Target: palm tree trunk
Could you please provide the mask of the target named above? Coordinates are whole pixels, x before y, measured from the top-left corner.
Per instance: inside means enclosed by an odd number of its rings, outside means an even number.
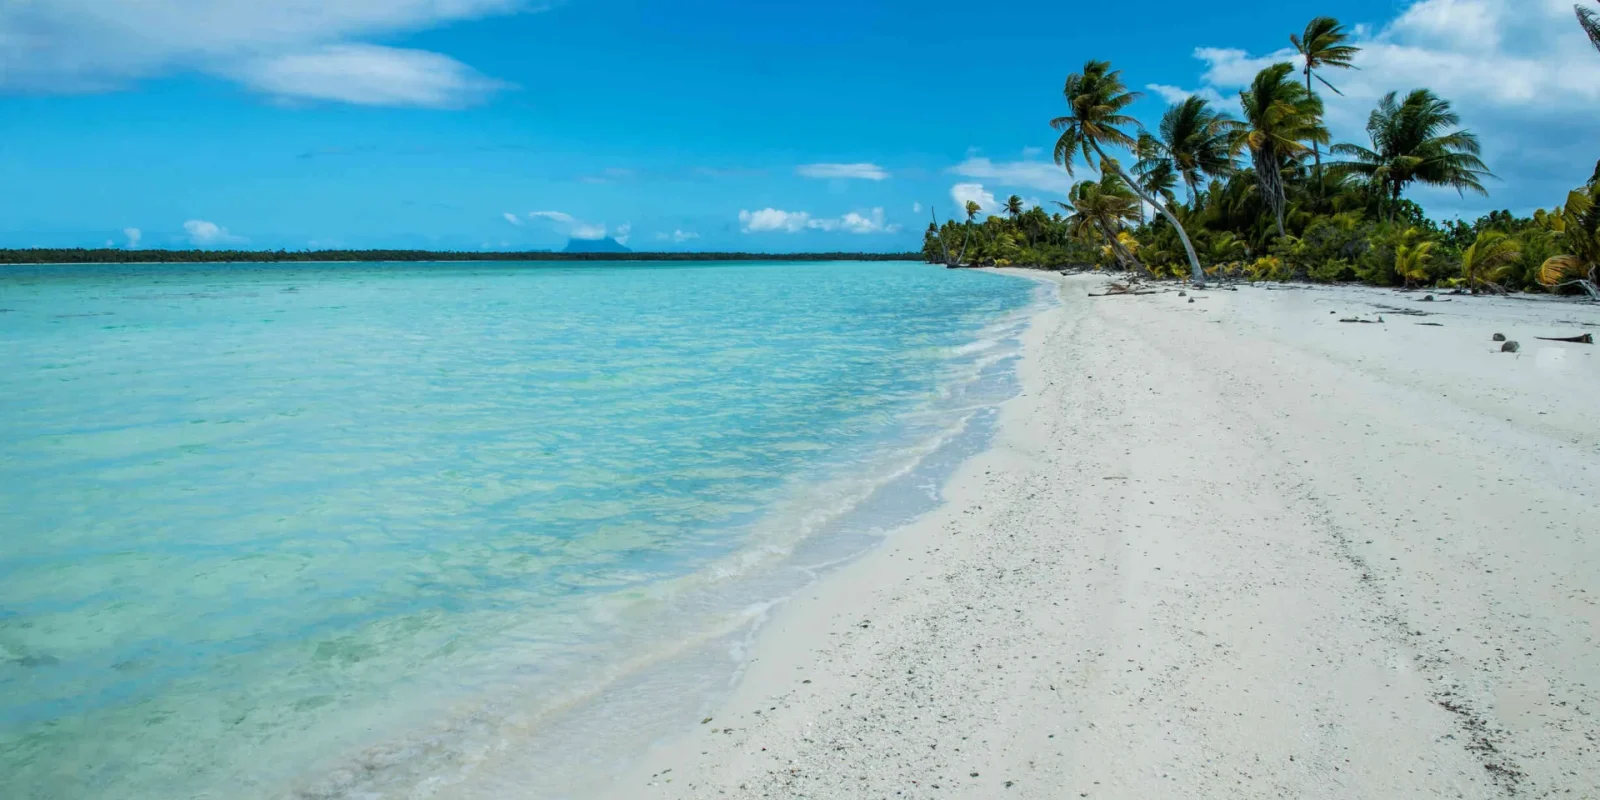
[[[1318,191],[1317,198],[1319,204],[1325,193],[1322,178],[1322,163],[1320,157],[1320,144],[1313,139],[1313,147],[1315,162],[1315,174]],[[1309,95],[1313,93],[1312,84],[1312,72],[1308,63],[1305,71],[1306,75],[1306,87]]]
[[[1126,184],[1142,199],[1167,218],[1177,232],[1184,247],[1188,259],[1191,265],[1191,283],[1198,288],[1204,288],[1206,284],[1206,277],[1190,239],[1181,223],[1165,206],[1146,194],[1138,184],[1132,181],[1115,160],[1107,158],[1097,141],[1088,139],[1100,159],[1102,168],[1109,166],[1122,181]]]
[[[1259,150],[1252,150],[1252,157],[1263,199],[1273,213],[1277,232],[1280,239],[1286,235],[1284,220],[1286,200],[1282,183],[1282,176],[1275,155],[1263,149]]]

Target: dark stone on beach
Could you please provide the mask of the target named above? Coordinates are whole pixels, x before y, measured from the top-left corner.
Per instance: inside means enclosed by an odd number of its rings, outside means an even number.
[[[1185,291],[1179,291],[1178,294],[1179,297],[1185,297],[1187,296],[1187,292]]]
[[[1501,348],[1501,352],[1509,352],[1514,353],[1519,351],[1520,347],[1519,343],[1515,341],[1506,341]]]
[[[1188,303],[1194,303],[1196,299],[1192,298],[1188,298]]]
[[[1421,300],[1423,302],[1431,302],[1435,300],[1434,295],[1430,294],[1424,296]]]
[[[1500,342],[1506,341],[1505,335],[1500,333],[1494,333],[1492,339],[1493,341]]]

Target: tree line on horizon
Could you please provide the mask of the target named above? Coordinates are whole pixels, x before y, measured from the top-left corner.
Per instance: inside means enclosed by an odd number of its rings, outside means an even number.
[[[510,252],[400,250],[306,250],[300,251],[119,249],[115,248],[30,248],[26,249],[0,249],[0,265],[170,263],[294,263],[321,262],[595,262],[782,261],[914,261],[922,259],[919,253],[873,253],[839,252],[815,253],[654,252],[595,253],[542,251]]]
[[[1340,93],[1329,73],[1356,67],[1360,51],[1347,28],[1333,17],[1318,17],[1289,39],[1301,61],[1269,65],[1239,94],[1236,112],[1194,95],[1170,105],[1153,132],[1125,112],[1137,98],[1109,62],[1092,60],[1066,79],[1063,91],[1069,113],[1048,123],[1057,133],[1053,160],[1071,176],[1080,165],[1099,170],[1099,179],[1075,182],[1053,212],[1025,205],[1016,194],[980,223],[981,206],[967,201],[963,219],[931,222],[924,237],[923,258],[952,266],[999,265],[1113,268],[1148,277],[1185,278],[1202,286],[1209,277],[1454,287],[1496,292],[1536,289],[1586,293],[1600,300],[1600,161],[1586,184],[1571,191],[1560,205],[1523,217],[1496,210],[1472,222],[1432,220],[1404,193],[1417,184],[1488,195],[1482,181],[1492,176],[1475,134],[1464,129],[1450,102],[1426,88],[1388,92],[1368,116],[1366,143],[1331,142],[1321,92]],[[1600,13],[1575,5],[1578,23],[1600,51]]]

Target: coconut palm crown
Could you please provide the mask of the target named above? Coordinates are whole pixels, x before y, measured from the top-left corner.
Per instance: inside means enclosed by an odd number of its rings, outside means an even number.
[[[1234,130],[1233,153],[1249,152],[1263,200],[1273,214],[1279,236],[1285,236],[1284,217],[1288,202],[1282,174],[1292,163],[1310,152],[1312,143],[1328,143],[1329,135],[1322,122],[1323,103],[1315,94],[1289,77],[1295,70],[1293,64],[1281,62],[1265,68],[1256,76],[1249,88],[1241,92],[1242,124]]]
[[[1372,145],[1371,149],[1352,144],[1339,144],[1330,151],[1350,159],[1338,165],[1340,172],[1362,176],[1383,191],[1383,197],[1391,206],[1397,202],[1408,185],[1417,182],[1487,195],[1481,179],[1493,176],[1479,156],[1481,149],[1477,137],[1469,131],[1457,130],[1461,120],[1449,103],[1426,89],[1416,89],[1400,101],[1394,91],[1383,97],[1369,118],[1367,129]]]
[[[1235,164],[1229,150],[1229,138],[1237,123],[1224,113],[1211,108],[1206,100],[1197,96],[1191,96],[1167,108],[1155,135],[1140,138],[1141,161],[1135,169],[1143,175],[1156,171],[1158,163],[1166,162],[1188,187],[1191,204],[1195,201],[1203,178],[1225,176],[1233,172]]]

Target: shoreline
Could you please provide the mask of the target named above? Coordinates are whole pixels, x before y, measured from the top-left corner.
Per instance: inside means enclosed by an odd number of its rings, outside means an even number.
[[[569,675],[552,699],[517,710],[495,723],[494,702],[464,703],[416,731],[343,754],[298,778],[292,791],[295,797],[384,796],[402,786],[445,788],[448,797],[590,797],[608,782],[605,778],[647,750],[655,738],[686,717],[700,718],[705,708],[720,702],[744,670],[743,657],[773,609],[881,546],[886,534],[938,505],[931,493],[956,467],[986,447],[993,433],[995,410],[1015,393],[1014,368],[1020,339],[1037,310],[1051,303],[1041,287],[1031,287],[1027,302],[993,317],[949,358],[939,386],[926,403],[906,407],[896,416],[903,430],[880,441],[855,443],[856,453],[793,478],[787,495],[748,525],[750,542],[710,564],[642,591],[665,605],[648,611],[620,609],[608,614],[619,625],[635,625],[582,674]],[[492,730],[504,737],[454,740],[477,729]],[[646,612],[656,624],[647,629],[637,625]]]
[[[1600,468],[1600,412],[1576,401],[1600,388],[1600,363],[1590,346],[1537,341],[1534,336],[1600,327],[1600,309],[1475,297],[1426,306],[1430,321],[1380,307],[1411,298],[1368,288],[1270,294],[1257,288],[1097,300],[1084,297],[1102,278],[1016,272],[1060,285],[1060,303],[1039,313],[1024,336],[1020,394],[1003,405],[990,448],[961,465],[944,488],[944,503],[773,612],[756,637],[740,682],[704,723],[691,719],[613,782],[608,798],[768,797],[1528,796],[1600,789],[1600,722],[1600,545],[1591,528]],[[1521,340],[1520,355],[1491,351],[1490,330]],[[1339,325],[1343,314],[1391,314],[1383,325]]]

